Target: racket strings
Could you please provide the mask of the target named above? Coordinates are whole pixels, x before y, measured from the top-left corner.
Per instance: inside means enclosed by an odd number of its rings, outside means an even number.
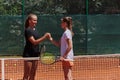
[[[56,57],[55,56],[50,54],[51,53],[45,53],[45,54],[41,56],[41,62],[44,64],[52,64],[56,61]],[[46,54],[48,55],[45,55]]]
[[[54,53],[50,53],[46,51],[46,47],[43,43],[43,45],[41,45],[40,54],[40,59],[41,63],[45,64],[49,64],[47,65],[52,64],[56,62],[56,55]]]

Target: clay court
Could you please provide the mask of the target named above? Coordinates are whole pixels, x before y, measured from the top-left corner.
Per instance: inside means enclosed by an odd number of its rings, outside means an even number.
[[[74,62],[75,64],[73,68],[73,79],[76,80],[120,80],[120,76],[119,76],[120,74],[119,59],[118,57],[77,57],[76,59],[75,57],[75,62]],[[62,69],[61,62],[58,62],[52,65],[44,65],[39,62],[39,64],[37,70],[36,79],[34,80],[64,80]],[[18,58],[18,59],[14,60],[16,59],[7,59],[9,60],[5,59],[4,62],[4,67],[5,71],[4,76],[5,74],[5,80],[22,80],[23,74],[23,69],[24,65],[23,64],[23,60],[22,60]],[[2,71],[0,77],[2,77]]]

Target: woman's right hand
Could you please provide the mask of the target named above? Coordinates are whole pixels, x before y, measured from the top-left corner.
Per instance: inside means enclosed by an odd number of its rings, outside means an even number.
[[[50,33],[46,33],[44,34],[45,38],[50,39],[48,40],[52,39],[52,38]]]

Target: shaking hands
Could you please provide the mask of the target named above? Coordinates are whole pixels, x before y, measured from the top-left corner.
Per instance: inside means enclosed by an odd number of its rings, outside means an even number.
[[[45,32],[44,37],[50,40],[51,41],[54,39],[52,38],[50,33],[46,33]]]

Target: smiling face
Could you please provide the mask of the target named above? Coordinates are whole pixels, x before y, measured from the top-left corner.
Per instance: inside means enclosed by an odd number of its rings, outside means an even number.
[[[30,19],[29,20],[29,27],[35,27],[37,23],[37,16],[36,15],[32,15]]]

